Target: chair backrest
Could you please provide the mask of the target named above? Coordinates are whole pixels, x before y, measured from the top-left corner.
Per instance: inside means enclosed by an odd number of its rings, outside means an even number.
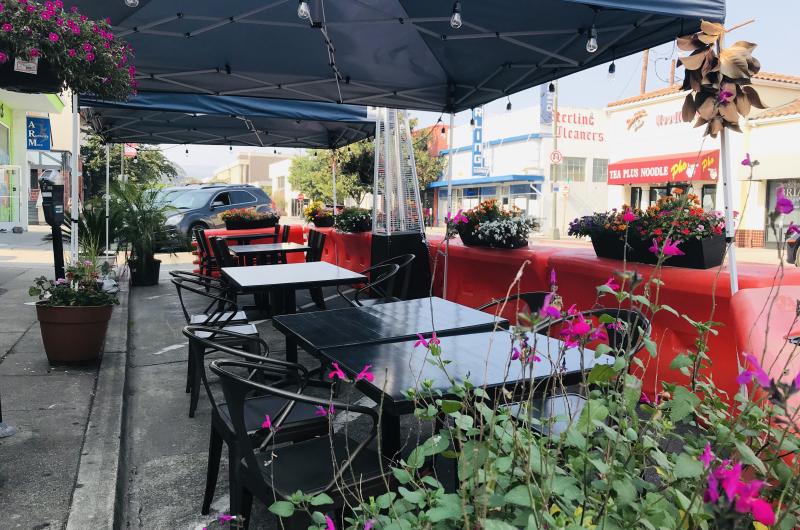
[[[395,282],[394,296],[402,300],[407,299],[412,270],[411,264],[417,256],[411,253],[393,257],[376,264],[376,265],[395,264],[399,266],[398,276]]]
[[[505,316],[512,316],[511,321],[514,322],[520,309],[518,301],[522,301],[526,307],[524,308],[532,314],[541,310],[544,305],[545,299],[551,293],[547,292],[521,292],[499,299],[493,300],[476,308],[477,310],[496,313],[503,304],[506,304]],[[506,313],[513,308],[514,310],[513,315]]]
[[[201,273],[205,274],[209,274],[215,263],[213,255],[208,244],[208,241],[205,236],[205,230],[200,227],[195,227],[193,230],[193,236],[197,244],[201,268]]]
[[[282,228],[281,238],[281,242],[285,243],[289,242],[290,233],[291,229],[291,225],[284,225]]]
[[[238,265],[231,255],[226,241],[224,238],[218,237],[210,237],[209,241],[213,249],[214,256],[215,256],[219,267],[233,267]]]
[[[357,290],[352,301],[357,305],[361,305],[359,299],[362,294],[369,293],[378,294],[377,298],[386,299],[393,299],[394,293],[395,277],[399,270],[399,266],[395,263],[384,263],[386,264],[375,265],[360,272],[369,279],[368,283]]]
[[[308,245],[310,248],[306,253],[306,262],[316,262],[321,260],[326,237],[324,233],[311,229],[313,230],[309,230],[308,239]]]
[[[196,279],[178,274],[174,274],[171,281],[176,288],[181,308],[187,324],[191,323],[192,312],[187,308],[185,294],[192,293],[200,297],[206,305],[202,312],[208,317],[201,324],[209,326],[225,326],[232,320],[238,310],[237,303],[224,286],[216,285],[211,285],[201,279]]]
[[[331,407],[337,410],[368,416],[372,423],[369,433],[355,448],[348,448],[346,460],[342,464],[334,463],[337,468],[331,481],[324,487],[324,491],[329,491],[334,488],[359,454],[377,436],[378,413],[370,408],[358,405],[323,399],[261,384],[232,372],[236,368],[254,373],[266,370],[273,374],[274,368],[254,363],[235,360],[213,360],[208,368],[219,377],[233,426],[235,436],[247,465],[242,471],[248,474],[248,481],[254,481],[262,491],[270,490],[264,480],[261,466],[257,463],[251,439],[247,432],[244,416],[245,398],[254,391],[283,399],[286,403],[271,421],[273,427],[260,447],[268,447],[275,432],[279,430],[296,403],[304,403],[321,407],[326,411]],[[315,465],[327,465],[327,461],[321,463],[315,462],[309,464]],[[330,457],[330,452],[324,453]]]

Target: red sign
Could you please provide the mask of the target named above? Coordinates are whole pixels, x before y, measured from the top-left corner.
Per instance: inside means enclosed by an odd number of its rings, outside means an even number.
[[[550,162],[554,165],[559,165],[561,164],[563,160],[563,156],[561,152],[557,150],[553,150],[550,154]]]
[[[608,183],[616,185],[642,183],[663,183],[695,181],[716,181],[719,171],[719,149],[700,152],[667,155],[663,157],[647,157],[623,160],[608,164]]]
[[[138,150],[138,145],[140,144],[134,143],[125,143],[124,146],[124,156],[129,158],[137,156]]]

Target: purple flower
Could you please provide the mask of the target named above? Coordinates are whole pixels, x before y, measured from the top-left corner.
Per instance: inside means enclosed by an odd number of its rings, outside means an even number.
[[[557,278],[555,269],[553,267],[550,272],[550,282],[551,288],[557,284]]]
[[[711,449],[710,443],[707,442],[704,450],[699,459],[703,464],[705,469],[708,469],[715,458],[715,456]]]
[[[87,52],[86,57],[87,61],[91,62],[95,60],[95,54],[91,52]]]
[[[624,222],[629,223],[634,221],[637,220],[637,217],[629,207],[624,213],[622,218]]]
[[[2,23],[2,31],[5,32],[10,32],[14,29],[13,28],[12,24],[8,23],[4,23],[3,25]]]
[[[363,530],[372,530],[375,521],[371,519],[367,521],[366,520]]]
[[[747,152],[745,158],[741,161],[741,165],[746,166],[752,166],[752,163],[749,152],[748,154]]]
[[[86,42],[82,44],[81,48],[83,51],[88,52],[92,50],[93,48],[92,44]]]
[[[720,104],[725,104],[730,102],[731,98],[735,95],[731,92],[727,90],[722,90],[719,94],[718,99]]]
[[[511,358],[511,360],[517,360],[520,358],[521,354],[520,350],[516,347],[514,347],[512,351]]]
[[[325,517],[326,523],[326,530],[336,530],[336,528],[333,520],[328,516]]]
[[[561,313],[560,309],[550,304],[553,298],[553,294],[552,293],[545,296],[544,303],[542,308],[539,313],[541,318],[549,318],[556,319],[561,317]]]
[[[223,514],[225,513],[218,515],[217,520],[222,523],[228,522],[236,520],[236,516],[228,515],[230,514]]]
[[[69,49],[68,51],[68,55],[71,57],[75,57],[77,53],[75,49]]]
[[[679,242],[673,241],[668,237],[664,242],[663,248],[659,249],[658,241],[655,239],[653,239],[653,244],[648,250],[654,254],[658,254],[662,251],[665,256],[677,256],[684,255],[684,252],[679,249],[678,246]]]
[[[335,414],[335,410],[332,404],[329,405],[327,409],[322,406],[317,406],[315,411],[315,415],[322,417],[332,416]]]
[[[736,380],[738,385],[744,385],[755,379],[762,388],[769,388],[771,385],[771,381],[769,376],[760,364],[757,358],[751,354],[748,354],[744,357],[752,369],[745,369],[739,374]]]
[[[36,48],[31,48],[29,52],[30,57],[37,57],[40,55],[40,51]]]
[[[800,234],[800,227],[792,222],[790,222],[790,223],[786,230],[786,237],[787,237],[793,234]]]
[[[53,32],[51,32],[48,37],[51,42],[58,42],[60,38],[59,35]]]
[[[0,64],[2,64],[8,61],[9,57],[7,54],[1,51],[0,52]]]
[[[785,197],[784,190],[784,186],[779,186],[776,191],[776,204],[775,208],[777,213],[784,214],[790,214],[794,210],[794,206],[792,201]]]
[[[371,383],[374,379],[374,375],[368,371],[372,365],[367,364],[356,376],[355,380],[361,380],[363,379]],[[430,345],[435,340],[439,341],[435,337],[435,332],[433,337],[429,342]]]

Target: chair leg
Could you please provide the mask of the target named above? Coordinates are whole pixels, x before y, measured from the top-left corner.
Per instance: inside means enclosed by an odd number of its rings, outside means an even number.
[[[212,426],[210,436],[207,469],[207,476],[203,504],[201,510],[201,514],[206,515],[209,513],[216,486],[220,464],[223,439]]]
[[[238,473],[240,457],[234,443],[228,443],[229,485],[230,499],[229,503],[231,513],[235,515],[240,514],[242,509],[241,502],[241,489],[239,485]]]
[[[200,350],[195,349],[191,354],[193,358],[193,366],[191,375],[192,381],[190,399],[189,417],[193,418],[198,404],[201,382],[201,375],[200,371],[203,369],[201,363],[203,363],[203,354],[202,349]]]
[[[240,509],[236,515],[241,516],[243,519],[240,526],[243,530],[248,530],[250,522],[250,517],[252,506],[253,497],[251,492],[249,492],[245,487],[239,487],[239,497]]]
[[[185,392],[190,394],[192,386],[192,378],[194,362],[193,361],[192,345],[190,342],[188,354],[187,373],[186,384],[186,388]]]

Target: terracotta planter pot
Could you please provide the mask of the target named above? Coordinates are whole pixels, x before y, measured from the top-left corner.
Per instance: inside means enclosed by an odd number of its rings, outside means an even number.
[[[36,308],[46,355],[50,364],[75,363],[82,363],[96,360],[102,351],[113,306],[49,306],[37,304]]]

